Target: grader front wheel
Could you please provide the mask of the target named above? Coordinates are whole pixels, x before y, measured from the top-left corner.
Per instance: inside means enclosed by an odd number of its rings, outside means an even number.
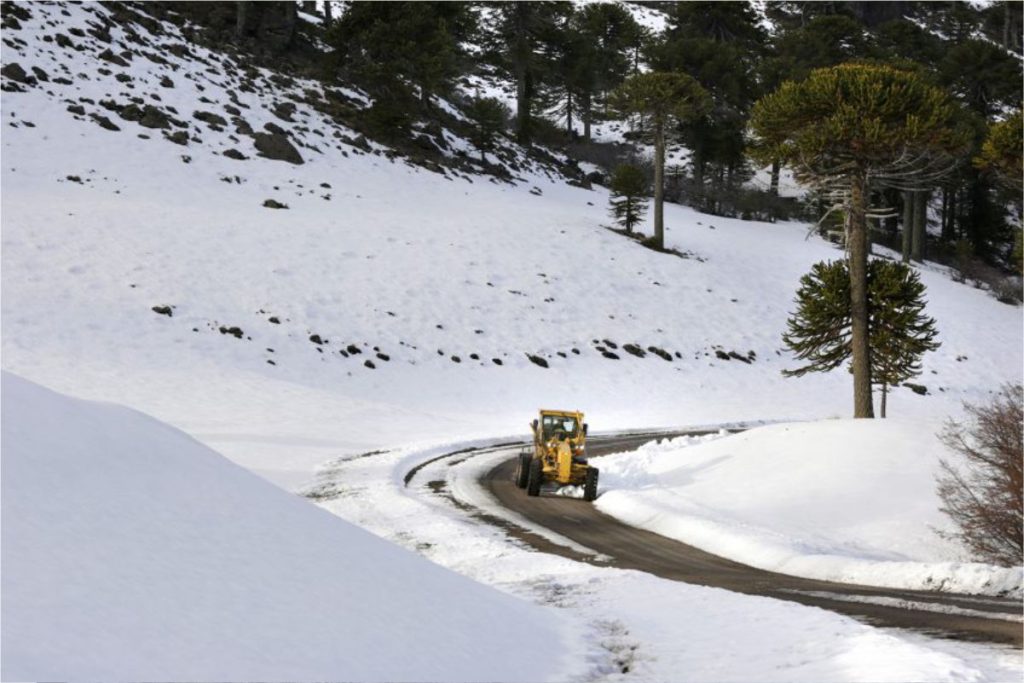
[[[518,457],[518,461],[514,479],[516,486],[521,489],[527,488],[530,464],[532,457],[530,453],[521,453]]]

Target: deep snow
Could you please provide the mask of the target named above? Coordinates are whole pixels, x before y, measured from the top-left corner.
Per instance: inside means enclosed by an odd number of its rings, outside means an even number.
[[[941,534],[954,531],[950,520],[940,512],[941,503],[935,490],[940,458],[957,462],[935,435],[941,426],[931,421],[889,420],[838,420],[764,426],[740,434],[669,439],[647,444],[636,451],[601,458],[601,495],[595,503],[601,510],[624,521],[731,559],[767,570],[817,579],[898,588],[996,594],[1022,594],[1022,569],[1004,569],[971,562],[961,546]]]
[[[3,680],[561,680],[579,655],[572,624],[555,613],[472,581],[325,512],[251,474],[177,430],[127,408],[70,399],[3,372],[2,604]]]

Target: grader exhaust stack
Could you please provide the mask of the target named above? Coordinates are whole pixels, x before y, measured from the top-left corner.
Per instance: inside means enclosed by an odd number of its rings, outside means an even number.
[[[528,496],[538,496],[544,483],[555,483],[562,486],[570,485],[583,486],[585,501],[593,501],[597,496],[599,470],[589,465],[585,455],[587,428],[581,412],[571,411],[541,410],[539,418],[532,421],[533,443],[532,452],[527,451],[520,454],[515,475],[515,482],[518,487],[526,489]]]

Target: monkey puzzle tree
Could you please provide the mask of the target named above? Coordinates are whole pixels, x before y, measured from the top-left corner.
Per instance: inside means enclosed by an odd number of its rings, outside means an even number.
[[[624,116],[637,115],[650,131],[655,150],[654,167],[654,229],[653,246],[658,249],[664,249],[664,232],[663,209],[664,183],[663,184],[666,136],[677,125],[683,125],[696,119],[711,107],[710,97],[697,81],[688,75],[680,73],[651,72],[634,75],[625,80],[612,96],[612,106]]]
[[[636,166],[629,164],[620,164],[615,170],[611,178],[609,186],[610,192],[610,213],[615,219],[628,233],[632,234],[634,226],[642,220],[647,208],[646,196],[647,192],[647,180],[642,170]]]
[[[867,211],[870,189],[894,188],[913,191],[928,188],[953,169],[968,143],[967,133],[958,125],[957,107],[943,91],[930,85],[917,74],[880,65],[848,64],[813,71],[804,82],[787,82],[755,104],[750,123],[754,138],[750,150],[752,157],[767,165],[778,158],[791,167],[798,179],[831,197],[837,209],[844,210],[851,313],[851,350],[854,385],[854,418],[873,417],[871,366],[868,332],[867,279],[868,246]]]
[[[881,416],[885,417],[888,388],[921,374],[921,357],[925,352],[937,349],[935,321],[923,314],[925,288],[914,270],[902,263],[876,259],[868,264],[867,301],[872,382],[881,386]],[[782,373],[788,377],[833,370],[848,361],[852,355],[852,324],[849,268],[845,261],[815,263],[810,272],[802,277],[796,300],[797,308],[788,321],[783,341],[805,365],[794,370],[786,370]]]

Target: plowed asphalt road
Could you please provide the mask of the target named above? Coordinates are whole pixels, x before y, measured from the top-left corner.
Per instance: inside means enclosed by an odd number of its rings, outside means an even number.
[[[539,550],[594,564],[645,571],[664,578],[786,600],[836,611],[878,626],[907,628],[937,636],[1011,644],[1021,648],[1024,632],[1020,619],[1024,606],[1019,600],[934,592],[885,589],[804,579],[756,569],[710,554],[677,541],[624,524],[598,511],[594,506],[579,499],[548,495],[532,498],[512,484],[515,459],[513,451],[510,458],[488,472],[480,481],[503,506],[546,528],[611,558],[607,562],[556,544],[512,525],[502,524],[506,531]],[[667,434],[612,437],[591,437],[588,442],[589,457],[635,449],[646,442]]]

